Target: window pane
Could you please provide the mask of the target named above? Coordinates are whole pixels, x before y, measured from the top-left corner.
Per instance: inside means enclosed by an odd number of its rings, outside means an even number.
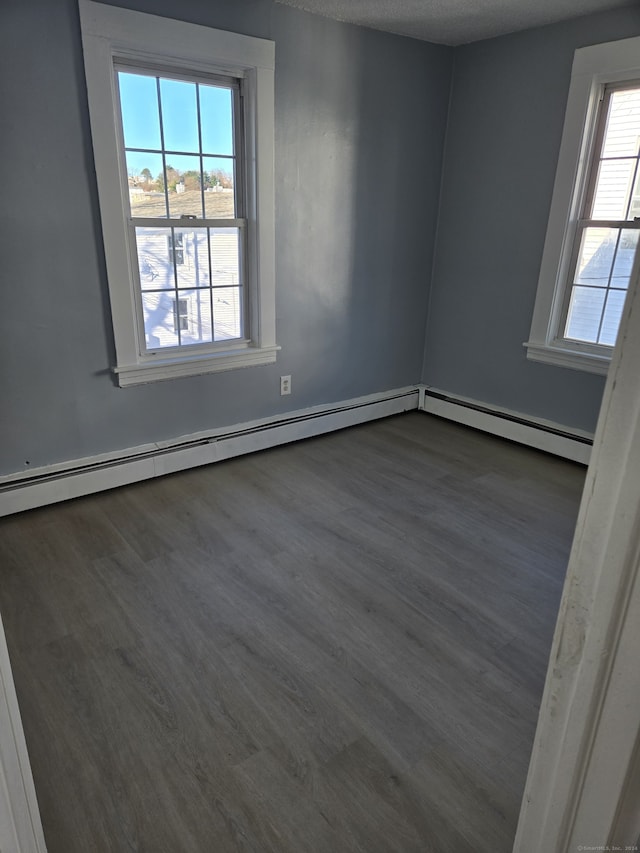
[[[638,156],[640,136],[640,89],[614,92],[611,97],[602,157]]]
[[[202,145],[203,153],[214,155],[233,155],[233,124],[232,101],[232,90],[225,88],[199,84]]]
[[[211,228],[210,236],[212,287],[225,287],[241,283],[240,272],[240,254],[239,229],[235,228],[224,229],[220,228],[216,229]]]
[[[234,183],[234,158],[217,158],[203,157],[205,195],[205,209],[207,218],[235,218],[236,214]]]
[[[612,277],[610,283],[612,287],[621,288],[627,288],[629,283],[632,268],[638,243],[639,231],[635,229],[623,229],[621,235],[613,268]]]
[[[632,195],[627,219],[633,219],[636,217],[640,217],[640,167],[637,172],[635,184]]]
[[[161,144],[156,78],[151,76],[122,72],[118,72],[121,109],[125,148],[139,148],[160,150]]]
[[[128,151],[126,155],[131,213],[132,217],[156,217],[167,218],[166,201],[164,190],[162,156],[158,154],[152,154]]]
[[[592,219],[618,220],[626,218],[631,189],[636,163],[636,159],[628,159],[624,160],[607,160],[600,162],[596,184],[596,188],[591,215]]]
[[[216,341],[242,337],[242,287],[229,287],[227,288],[216,288],[213,292],[214,324],[214,337]]]
[[[607,297],[602,324],[601,330],[598,342],[605,345],[611,346],[615,345],[626,294],[626,291],[610,290]]]
[[[196,83],[161,78],[160,83],[162,114],[162,123],[164,135],[164,147],[166,151],[189,152],[197,153],[200,149],[199,144],[196,92]]]
[[[194,215],[201,219],[203,215],[201,185],[200,158],[195,156],[166,155],[166,176],[168,193],[170,217],[174,218],[185,214]]]
[[[159,293],[143,293],[142,295],[145,335],[147,349],[152,350],[170,346],[179,346],[179,336],[174,324],[174,309],[175,291],[164,291]]]
[[[135,231],[136,237],[140,281],[142,290],[155,290],[173,288],[175,285],[172,259],[169,251],[171,229],[167,228],[162,229],[137,227]]]
[[[572,291],[565,333],[566,338],[593,343],[597,342],[601,317],[607,290],[590,287],[572,287]]]
[[[178,290],[178,300],[180,308],[180,317],[181,325],[180,329],[182,345],[191,345],[212,342],[211,303],[211,293],[210,288],[188,291]]]
[[[192,229],[183,229],[175,228],[175,234],[176,250],[179,245],[180,256],[183,261],[177,265],[178,288],[209,287],[209,254],[206,228]]]
[[[608,284],[615,252],[618,233],[618,229],[608,228],[585,228],[583,231],[576,272],[574,281],[579,284],[606,287]]]

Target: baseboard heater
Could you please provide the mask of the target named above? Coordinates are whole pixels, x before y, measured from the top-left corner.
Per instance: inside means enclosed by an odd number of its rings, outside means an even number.
[[[333,404],[295,411],[291,413],[141,446],[52,465],[0,477],[0,516],[6,515],[116,487],[304,439],[407,411],[418,409],[529,446],[584,464],[588,464],[593,438],[586,433],[574,432],[548,422],[534,421],[517,413],[491,408],[476,402],[417,385]]]
[[[413,386],[391,392],[375,394],[336,404],[295,411],[289,414],[191,435],[121,451],[53,465],[0,477],[0,516],[183,470],[319,435],[387,416],[419,408],[420,387]]]
[[[425,411],[498,436],[584,464],[588,464],[593,443],[593,435],[579,430],[572,430],[551,422],[529,418],[521,413],[486,406],[477,401],[450,395],[435,389],[424,388],[421,408]]]
[[[555,435],[560,436],[591,446],[593,445],[593,438],[576,433],[542,422],[533,421],[523,416],[489,408],[480,404],[449,396],[435,391],[425,390],[424,396],[440,400],[489,415],[508,421],[530,427]]]

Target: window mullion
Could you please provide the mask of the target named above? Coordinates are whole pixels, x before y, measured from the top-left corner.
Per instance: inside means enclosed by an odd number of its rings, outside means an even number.
[[[213,295],[214,291],[213,284],[213,273],[211,253],[211,246],[210,227],[206,228],[209,271],[209,281],[210,283],[209,292],[211,316],[212,332],[212,341],[215,342],[215,321],[214,302]]]
[[[605,297],[600,317],[596,339],[596,343],[598,343],[601,335],[605,312],[611,285],[612,274],[615,266],[622,232],[622,228],[618,228],[616,243],[613,254],[605,291]]]
[[[171,226],[171,248],[173,264],[175,311],[179,314],[179,297],[178,276],[176,254],[176,236],[175,227]],[[181,334],[179,316],[177,324],[176,322],[178,338],[178,346],[181,346]],[[183,245],[183,252],[186,252],[186,250]]]
[[[589,219],[580,219],[577,223],[577,228],[593,227],[594,228],[619,228],[640,230],[640,219],[636,220],[619,219],[615,220]]]
[[[197,120],[198,134],[199,156],[200,180],[200,188],[201,202],[203,215],[206,214],[204,190],[204,165],[203,156],[202,133],[201,117],[200,98],[200,85],[196,82],[196,104]]]
[[[197,218],[175,219],[171,220],[163,217],[135,217],[131,216],[131,221],[139,227],[170,227],[172,224],[178,227],[183,227],[204,228],[208,227],[221,228],[238,228],[242,229],[247,227],[247,219],[211,219],[213,218],[201,219]]]
[[[163,172],[162,176],[165,200],[165,207],[166,217],[169,218],[169,203],[167,181],[166,158],[164,136],[163,115],[161,94],[160,87],[160,81],[158,77],[156,77],[156,86],[158,106],[159,116],[159,123],[161,147],[162,165]]]

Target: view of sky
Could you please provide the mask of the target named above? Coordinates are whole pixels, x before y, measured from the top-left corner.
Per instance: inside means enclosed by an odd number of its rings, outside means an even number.
[[[129,171],[136,173],[147,167],[155,178],[162,170],[161,121],[164,134],[165,151],[182,153],[168,155],[167,163],[180,171],[199,170],[199,153],[205,154],[204,171],[220,169],[233,172],[233,125],[232,90],[226,87],[171,79],[159,78],[160,98],[158,94],[157,77],[126,71],[118,71],[124,137]],[[198,118],[198,102],[200,110],[200,130],[203,145],[200,149]],[[129,149],[148,149],[143,152]]]

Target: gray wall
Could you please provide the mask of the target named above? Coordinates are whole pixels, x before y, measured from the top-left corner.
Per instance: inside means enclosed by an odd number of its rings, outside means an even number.
[[[277,331],[282,350],[277,365],[119,389],[108,371],[114,359],[88,119],[77,8],[74,0],[2,0],[0,7],[0,84],[2,172],[0,211],[3,309],[0,313],[0,474],[125,447],[417,382],[421,374],[428,295],[452,57],[452,50],[330,21],[263,0],[135,0],[120,5],[271,39],[276,41],[276,151]],[[279,397],[279,375],[293,374],[293,396]]]
[[[438,388],[574,426],[593,429],[604,384],[601,377],[527,362],[522,344],[528,335],[566,101],[573,52],[577,46],[640,34],[640,9],[626,9],[451,50],[334,22],[264,0],[132,0],[118,4],[209,25],[276,40],[276,210],[278,339],[283,348],[276,365],[118,389],[109,371],[114,359],[82,61],[76,0],[4,0],[0,6],[0,83],[2,174],[0,210],[3,309],[0,313],[0,474],[117,449],[423,381]],[[292,373],[294,395],[279,397],[279,375]],[[448,107],[449,113],[444,172],[441,159]],[[430,291],[436,221],[438,232],[433,285]],[[454,86],[449,106],[452,62],[455,55]]]
[[[640,35],[640,9],[634,8],[576,19],[569,22],[461,47],[456,49],[436,253],[427,330],[423,381],[433,387],[584,429],[594,429],[605,378],[527,361],[522,343],[528,339],[564,117],[574,50],[580,46]]]

